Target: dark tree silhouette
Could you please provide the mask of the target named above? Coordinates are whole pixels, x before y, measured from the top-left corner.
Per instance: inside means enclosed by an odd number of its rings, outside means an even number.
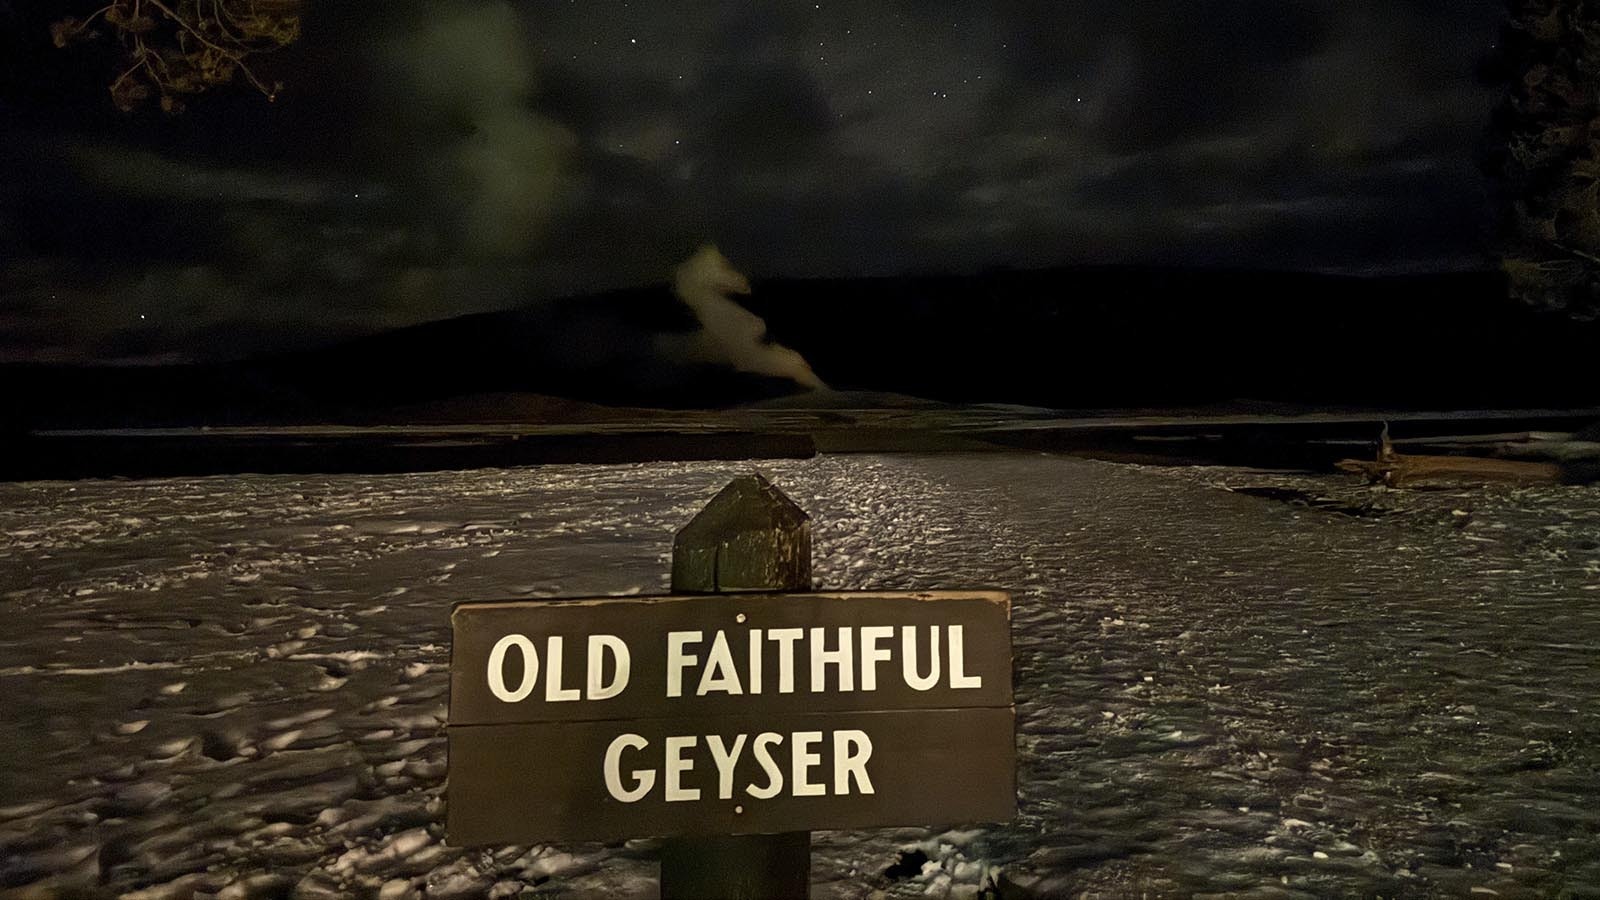
[[[176,113],[183,109],[184,97],[241,79],[272,100],[282,85],[266,83],[251,66],[256,57],[287,46],[299,37],[302,0],[113,0],[83,17],[62,18],[51,26],[53,40],[59,48],[81,41],[106,40],[118,42],[125,51],[123,68],[109,78],[113,104],[128,112],[154,97],[165,112]]]
[[[1509,94],[1499,116],[1499,136],[1503,140],[1498,165],[1506,199],[1502,235],[1503,264],[1513,295],[1534,305],[1564,310],[1579,319],[1600,317],[1600,2],[1589,0],[1508,0],[1510,13],[1505,50],[1511,82]]]

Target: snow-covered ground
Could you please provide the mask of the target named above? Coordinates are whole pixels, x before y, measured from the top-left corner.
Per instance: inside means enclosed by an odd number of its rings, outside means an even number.
[[[1013,592],[1021,815],[1011,824],[816,834],[812,876],[817,897],[971,895],[997,872],[1037,896],[1521,896],[1588,895],[1600,872],[1600,488],[1393,492],[1326,478],[1212,469],[1137,468],[1040,455],[839,456],[758,466],[813,515],[819,588],[1001,587]],[[441,845],[448,609],[455,600],[664,591],[672,533],[746,464],[692,463],[383,476],[253,477],[0,485],[0,895],[177,897],[653,896],[656,886],[651,843],[461,850]],[[1261,485],[1334,498],[1307,505],[1231,491]],[[882,874],[912,847],[930,857],[920,875],[890,880]]]

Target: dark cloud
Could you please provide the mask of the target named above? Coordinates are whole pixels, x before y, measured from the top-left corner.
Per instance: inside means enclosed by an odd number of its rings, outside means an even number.
[[[701,242],[714,241],[748,275],[836,275],[1125,261],[1351,270],[1471,264],[1484,202],[1472,160],[1495,93],[1476,78],[1498,32],[1494,0],[1124,2],[909,0],[879,4],[514,4],[497,0],[313,3],[303,43],[270,64],[290,86],[276,105],[239,91],[205,98],[180,119],[115,114],[104,97],[108,50],[55,51],[41,27],[52,12],[0,0],[0,165],[0,354],[92,357],[232,354],[578,292],[662,279]]]
[[[1336,33],[1336,4],[1282,0],[1224,0],[1199,7],[1152,0],[1135,0],[1109,7],[1085,3],[1064,3],[1053,13],[1069,27],[1037,28],[1045,12],[1034,4],[1009,4],[1007,52],[1000,55],[1014,96],[1038,95],[1042,88],[1059,108],[1058,124],[1083,123],[1081,103],[1088,102],[1095,134],[1113,152],[1147,149],[1240,126],[1285,101],[1281,85],[1303,59],[1321,51]]]
[[[715,65],[704,73],[704,90],[692,105],[690,128],[705,164],[725,167],[735,170],[808,168],[820,155],[833,154],[836,117],[825,93],[806,69],[791,64],[738,62]]]

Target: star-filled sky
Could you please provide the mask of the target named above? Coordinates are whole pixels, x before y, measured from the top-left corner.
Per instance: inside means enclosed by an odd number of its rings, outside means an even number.
[[[1494,55],[1502,10],[1491,0],[925,0],[856,2],[543,0],[309,0],[302,42],[263,65],[288,86],[273,105],[241,88],[198,98],[180,118],[115,112],[104,89],[117,61],[105,51],[51,48],[46,24],[84,4],[0,0],[0,361],[144,361],[238,356],[460,314],[666,279],[673,264],[712,241],[748,276],[868,275],[1112,263],[1368,272],[1480,268],[1488,210],[1478,159],[1499,87],[1483,74]]]

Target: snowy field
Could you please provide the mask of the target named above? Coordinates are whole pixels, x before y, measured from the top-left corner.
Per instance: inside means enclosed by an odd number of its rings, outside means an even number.
[[[847,590],[995,586],[1013,592],[1021,815],[1010,825],[816,834],[812,873],[816,897],[971,896],[996,878],[1027,896],[1600,897],[1600,488],[1390,492],[1329,478],[1211,469],[1140,468],[1036,455],[976,456],[839,456],[758,466],[814,516],[817,586]],[[650,842],[463,850],[441,844],[448,608],[456,600],[664,591],[673,532],[747,464],[693,463],[384,476],[254,477],[0,485],[0,896],[309,897],[653,896],[656,872]],[[1308,505],[1232,492],[1242,486],[1287,488],[1333,499]],[[889,879],[884,873],[912,848],[929,856],[920,874]]]

